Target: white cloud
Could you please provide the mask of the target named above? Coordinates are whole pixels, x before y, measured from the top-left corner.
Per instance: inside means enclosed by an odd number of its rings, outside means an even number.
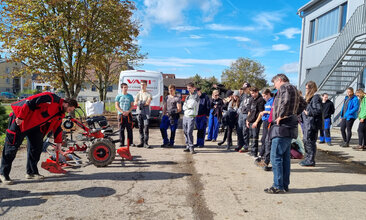
[[[219,9],[221,6],[221,2],[218,0],[202,0],[204,1],[200,1],[200,7],[203,13],[203,20],[204,22],[208,22],[212,21],[214,17],[217,13]]]
[[[294,35],[301,34],[301,30],[298,28],[288,28],[284,30],[281,32],[277,34],[282,35],[287,37],[285,38],[292,39],[294,38]]]
[[[253,57],[262,57],[266,55],[269,50],[265,48],[261,48],[257,47],[258,48],[254,48],[250,49],[251,52]]]
[[[146,10],[145,10],[147,17],[147,19],[153,19],[154,24],[155,23],[162,24],[169,24],[173,25],[180,24],[184,21],[183,11],[188,5],[188,0],[171,0],[167,1],[163,0],[144,0],[144,5],[146,6]]]
[[[210,24],[206,26],[207,29],[217,31],[251,31],[255,29],[254,27],[240,26],[225,25],[219,24]]]
[[[272,45],[272,50],[277,51],[285,51],[290,49],[290,47],[288,45],[284,44],[274,44],[276,45]]]
[[[215,23],[207,25],[206,26],[207,29],[217,31],[253,31],[268,30],[272,30],[274,27],[274,23],[282,21],[283,15],[284,17],[283,13],[277,12],[263,12],[261,13],[260,13],[252,19],[254,22],[254,24],[250,26],[240,26],[221,24],[217,24]]]
[[[189,38],[194,39],[199,39],[204,38],[202,36],[198,35],[190,35]]]
[[[231,36],[223,35],[213,34],[209,36],[211,36],[217,38],[230,39],[235,40],[241,42],[247,42],[252,40],[246,37],[240,36]]]
[[[150,58],[143,61],[143,64],[148,64],[156,66],[165,66],[184,67],[188,67],[194,65],[192,64],[209,65],[230,66],[233,61],[234,63],[235,59],[215,59],[211,60],[203,59],[188,59],[176,58],[172,58],[158,59]]]
[[[241,42],[245,42],[250,41],[250,39],[246,37],[235,36],[233,37],[228,37],[229,39],[233,39]]]
[[[191,26],[178,26],[170,28],[173,30],[180,31],[190,31],[197,30],[201,29],[199,27]]]
[[[284,64],[281,68],[280,66],[280,70],[284,72],[285,73],[298,73],[299,67],[299,66],[298,62],[294,62],[292,63]]]
[[[184,48],[185,51],[189,54],[191,54],[191,52],[188,48]]]
[[[257,25],[257,29],[268,29],[272,30],[274,28],[274,24],[275,22],[279,22],[281,21],[283,16],[284,16],[283,13],[277,12],[263,12],[261,13],[260,13],[256,16],[253,19]]]
[[[212,21],[220,8],[222,4],[220,0],[201,0],[197,2],[196,0],[144,0],[144,9],[140,16],[143,21],[143,33],[148,33],[154,24],[165,25],[169,27],[174,27],[173,30],[184,31],[189,31],[199,29],[197,27],[187,26],[179,26],[186,22],[185,12],[192,9],[198,9],[201,11],[204,22],[208,22]]]

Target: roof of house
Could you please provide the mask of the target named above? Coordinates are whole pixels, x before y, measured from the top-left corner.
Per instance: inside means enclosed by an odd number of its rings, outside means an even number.
[[[164,86],[168,87],[170,84],[174,84],[177,87],[186,87],[186,86],[190,81],[191,83],[191,79],[185,78],[176,78],[174,79],[166,78],[164,79],[163,80]]]
[[[296,13],[300,15],[300,13],[310,8],[316,4],[324,0],[312,0],[306,4],[297,10],[299,11]]]

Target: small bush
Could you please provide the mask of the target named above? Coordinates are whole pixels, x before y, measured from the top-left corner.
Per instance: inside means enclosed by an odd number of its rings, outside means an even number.
[[[4,134],[7,128],[8,124],[8,115],[4,106],[0,104],[0,135]]]

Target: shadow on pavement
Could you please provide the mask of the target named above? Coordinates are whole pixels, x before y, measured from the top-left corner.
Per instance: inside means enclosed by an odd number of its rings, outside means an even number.
[[[102,172],[90,174],[78,174],[71,172],[65,175],[59,176],[54,176],[45,178],[43,182],[79,181],[101,180],[106,181],[104,180],[120,181],[153,180],[177,179],[187,176],[192,176],[188,173],[172,173],[168,172],[150,171],[146,171],[144,172]],[[16,184],[24,184],[31,183],[31,181],[17,181]],[[104,168],[99,168],[102,169]]]
[[[119,159],[115,159],[111,165],[108,165],[108,168],[113,167],[122,167],[120,166],[127,167],[149,167],[152,165],[175,165],[179,163],[172,161],[158,161],[146,162],[146,160],[142,159],[135,159],[131,161]]]
[[[297,189],[290,189],[290,193],[310,193],[329,192],[366,192],[366,185],[359,185],[353,184],[349,184],[347,185],[328,186],[327,186],[315,188]]]
[[[6,188],[0,188],[0,216],[5,215],[10,209],[14,207],[37,206],[42,204],[46,202],[48,197],[52,196],[69,195],[77,195],[83,197],[89,198],[100,197],[105,197],[110,196],[116,193],[114,189],[107,187],[89,187],[78,190],[68,191],[46,192],[33,192],[25,190],[10,190]],[[40,197],[38,198],[22,198],[24,197]],[[9,201],[2,201],[5,199],[14,199]]]

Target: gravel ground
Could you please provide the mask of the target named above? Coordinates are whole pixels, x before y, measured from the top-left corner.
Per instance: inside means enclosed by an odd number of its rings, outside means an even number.
[[[44,181],[25,180],[26,150],[20,150],[14,163],[11,176],[17,184],[9,186],[0,185],[0,219],[167,219],[357,219],[366,214],[364,207],[366,203],[366,169],[363,165],[350,164],[321,152],[317,156],[317,166],[310,168],[299,167],[297,159],[292,161],[290,193],[278,195],[268,195],[262,190],[271,185],[273,176],[271,172],[265,172],[253,164],[254,159],[248,155],[217,148],[217,143],[211,142],[204,148],[197,149],[197,154],[193,155],[183,152],[184,141],[182,129],[177,130],[177,147],[173,149],[160,149],[161,139],[160,130],[156,128],[150,130],[151,144],[154,149],[131,148],[131,152],[134,157],[134,161],[122,161],[119,155],[109,167],[100,168],[90,165],[79,168],[68,168],[68,174],[52,174],[42,169],[40,172],[47,177]],[[134,137],[138,140],[138,131],[134,129]],[[86,160],[85,154],[79,153],[82,158]],[[48,156],[43,153],[42,161]]]

